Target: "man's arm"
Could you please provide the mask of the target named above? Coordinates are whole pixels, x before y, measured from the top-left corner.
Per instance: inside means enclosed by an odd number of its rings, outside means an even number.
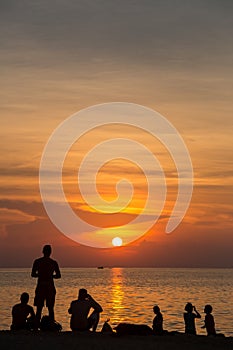
[[[33,307],[30,307],[30,312],[29,313],[32,319],[36,318],[35,317],[35,313]]]
[[[72,314],[72,301],[68,310],[68,313],[71,314]]]
[[[54,270],[55,274],[53,276],[54,279],[58,279],[61,278],[61,275],[59,267],[57,262],[55,260],[55,266]]]
[[[203,329],[207,328],[206,327],[206,318],[204,321],[204,325],[200,327]]]
[[[14,317],[15,313],[15,306],[13,306],[12,309],[12,317]]]
[[[31,277],[33,277],[37,278],[38,276],[38,267],[37,260],[35,260],[33,264],[32,270],[31,273]]]
[[[196,314],[196,318],[201,318],[201,315],[200,314],[196,309],[194,305],[193,309]]]
[[[91,307],[97,312],[99,312],[99,313],[103,311],[103,310],[99,303],[98,303],[89,295],[88,294],[88,299],[89,299],[91,303]]]

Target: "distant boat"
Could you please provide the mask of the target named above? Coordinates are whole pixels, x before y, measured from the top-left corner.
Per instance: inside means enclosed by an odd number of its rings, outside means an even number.
[[[97,269],[104,269],[104,267],[102,266],[98,266]]]

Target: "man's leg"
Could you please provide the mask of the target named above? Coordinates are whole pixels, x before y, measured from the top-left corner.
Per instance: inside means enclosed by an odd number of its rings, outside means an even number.
[[[46,307],[47,305],[50,321],[54,322],[53,321],[55,320],[54,311],[55,300],[56,292],[53,287],[53,289],[52,290],[48,289],[48,292],[46,298]]]
[[[43,305],[38,305],[40,306],[37,306],[36,314],[35,323],[35,327],[37,330],[40,326],[41,315],[42,313]]]
[[[88,325],[90,330],[92,327],[92,331],[95,332],[97,328],[99,321],[100,317],[100,313],[95,311],[93,311],[89,317],[88,320]]]
[[[48,309],[50,321],[54,321],[54,307],[50,305],[49,307],[48,305]]]
[[[40,323],[41,319],[42,311],[44,304],[45,297],[44,296],[44,289],[40,286],[39,288],[38,284],[35,291],[34,306],[36,306],[35,326],[35,330],[36,329],[40,328]]]

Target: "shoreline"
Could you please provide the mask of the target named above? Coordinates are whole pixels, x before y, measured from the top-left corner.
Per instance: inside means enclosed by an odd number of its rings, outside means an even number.
[[[48,332],[18,331],[0,330],[0,346],[1,350],[15,349],[20,350],[27,350],[31,349],[36,350],[49,350],[53,349],[60,350],[67,349],[72,350],[76,349],[95,350],[105,350],[109,349],[114,350],[129,350],[146,349],[151,350],[158,349],[169,350],[167,349],[180,350],[186,349],[193,350],[211,350],[213,349],[218,350],[233,349],[233,337],[210,337],[199,335],[193,336],[182,334],[158,336],[150,335],[148,336],[132,335],[119,336],[115,334],[103,334],[99,332],[93,333],[76,333],[69,331],[55,332]]]

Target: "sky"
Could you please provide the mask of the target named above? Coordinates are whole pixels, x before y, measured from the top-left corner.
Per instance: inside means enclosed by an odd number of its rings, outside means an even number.
[[[233,24],[232,20],[233,4],[231,0],[182,0],[68,1],[63,0],[47,1],[10,0],[6,2],[0,1],[0,115],[1,119],[0,138],[0,267],[31,266],[33,259],[40,256],[43,245],[49,243],[53,246],[53,255],[62,266],[99,266],[232,267],[233,230],[233,181],[232,132],[233,128],[232,109],[233,48],[232,44]],[[73,145],[64,162],[63,181],[65,195],[76,215],[101,229],[90,233],[92,238],[100,232],[102,227],[109,228],[124,225],[140,214],[147,197],[147,183],[142,170],[132,163],[118,158],[104,165],[98,173],[97,188],[101,196],[108,201],[116,199],[116,182],[125,177],[132,182],[134,189],[132,200],[124,211],[113,214],[104,214],[92,210],[82,198],[77,181],[77,171],[85,154],[98,143],[110,138],[129,137],[149,147],[162,164],[167,179],[167,200],[159,219],[145,235],[131,244],[118,248],[100,249],[83,246],[68,238],[53,225],[44,209],[39,190],[39,166],[45,145],[54,129],[67,118],[78,111],[93,105],[117,101],[133,103],[148,107],[158,112],[169,120],[180,133],[189,151],[194,171],[194,189],[190,206],[181,224],[169,235],[164,232],[173,208],[177,192],[177,175],[175,166],[167,150],[147,133],[132,128],[108,126],[99,128],[84,135]],[[87,170],[87,184],[90,175]]]

